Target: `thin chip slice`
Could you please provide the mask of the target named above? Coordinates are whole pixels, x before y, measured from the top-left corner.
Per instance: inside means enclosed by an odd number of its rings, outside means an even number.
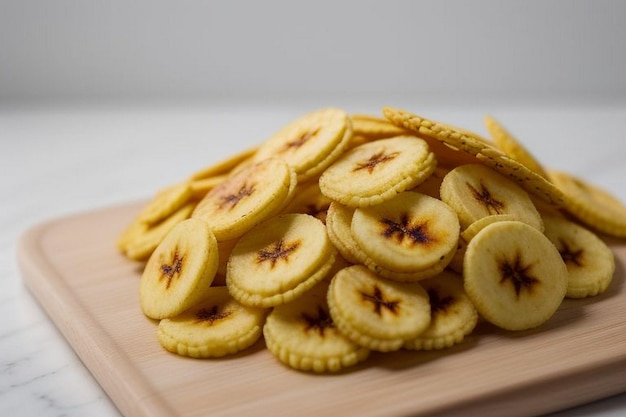
[[[411,136],[401,136],[367,143],[347,151],[336,161],[322,173],[319,180],[320,191],[329,198],[351,207],[363,207],[379,204],[394,197],[398,193],[416,186],[428,178],[436,168],[436,159],[425,141]]]
[[[456,214],[445,202],[423,194],[408,191],[399,194],[392,199],[372,207],[356,209],[351,222],[351,232],[359,247],[377,265],[387,270],[406,274],[417,273],[428,270],[435,274],[442,271],[446,265],[442,261],[450,259],[450,254],[455,251],[458,243],[460,226]],[[421,273],[422,279],[426,277]]]
[[[192,214],[192,217],[202,219],[210,225],[218,240],[230,240],[241,236],[249,230],[284,207],[297,183],[293,170],[282,160],[278,158],[270,158],[248,166],[241,171],[207,193],[205,197],[200,201]]]
[[[297,300],[275,307],[268,316],[263,332],[268,350],[281,362],[294,369],[319,373],[337,372],[363,361],[369,356],[370,351],[346,338],[337,328],[328,311],[327,298],[328,280],[323,280]]]
[[[548,174],[551,181],[564,193],[566,203],[564,208],[577,219],[589,227],[608,235],[621,238],[626,237],[626,206],[611,194],[605,190],[583,179],[562,171],[550,170]]]
[[[431,311],[431,321],[429,327],[416,338],[405,342],[403,346],[405,349],[422,350],[427,350],[448,348],[463,341],[464,337],[473,331],[478,321],[478,314],[473,304],[465,292],[461,276],[451,271],[444,271],[439,275],[420,282],[428,294]]]
[[[142,312],[149,318],[160,319],[177,316],[203,299],[215,276],[218,263],[217,242],[211,230],[206,223],[198,219],[187,219],[177,224],[166,236],[151,255],[146,265],[141,278],[139,293]]]
[[[291,213],[273,217],[262,223],[241,237],[233,249],[227,267],[226,281],[232,295],[243,304],[262,307],[270,307],[286,303],[298,297],[326,276],[333,264],[335,257],[335,250],[326,233],[325,225],[318,219],[307,214]]]
[[[328,292],[328,300],[330,315],[341,332],[354,342],[369,349],[379,351],[392,351],[400,349],[405,341],[414,339],[430,325],[430,306],[427,293],[419,283],[403,283],[390,281],[380,277],[362,265],[354,265],[341,270],[332,278]]]
[[[267,313],[267,310],[242,305],[230,296],[226,287],[212,287],[206,291],[206,298],[197,305],[174,317],[164,319],[159,322],[157,333],[159,342],[167,350],[179,355],[200,358],[221,357],[239,352],[251,346],[260,338]]]
[[[523,221],[541,231],[543,230],[542,220],[527,192],[516,184],[492,169],[483,165],[473,164],[456,167],[443,178],[440,190],[441,199],[449,205],[457,213],[462,230],[468,228],[471,224],[484,217],[505,214],[512,216],[516,220]]]
[[[517,139],[500,123],[492,116],[488,115],[484,117],[484,122],[485,126],[495,143],[506,155],[519,162],[531,170],[545,178],[547,178],[547,174],[541,163],[536,159],[534,155],[523,146],[521,142]]]
[[[525,223],[517,221],[503,221],[490,224],[481,230],[468,244],[464,259],[463,272],[465,291],[482,317],[492,324],[507,330],[524,330],[540,326],[550,319],[559,307],[566,293],[568,277],[567,269],[557,249],[543,233]]]
[[[615,258],[611,249],[594,233],[580,225],[561,216],[544,216],[545,234],[557,248],[568,270],[568,283],[566,296],[570,298],[581,298],[598,295],[606,290],[612,281],[615,270]]]
[[[347,146],[352,135],[352,127],[350,119],[345,111],[335,108],[324,108],[304,115],[285,126],[260,146],[253,160],[258,161],[271,157],[279,157],[284,160],[293,168],[297,175],[298,181],[302,182],[319,174],[339,156]]]

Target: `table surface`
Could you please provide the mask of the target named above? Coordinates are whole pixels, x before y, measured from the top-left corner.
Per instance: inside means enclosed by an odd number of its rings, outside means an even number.
[[[160,188],[185,178],[194,171],[264,140],[285,124],[307,111],[326,106],[342,107],[349,112],[379,114],[384,105],[403,108],[431,118],[486,134],[482,122],[483,115],[489,114],[498,119],[546,166],[566,170],[599,185],[626,202],[626,139],[626,101],[575,100],[542,102],[493,100],[482,103],[462,101],[447,102],[401,97],[358,98],[262,99],[198,103],[133,105],[129,104],[75,104],[0,106],[0,192],[2,196],[0,215],[0,329],[0,415],[33,416],[119,416],[119,412],[24,286],[16,262],[16,243],[27,229],[49,219],[148,198]],[[626,393],[613,397],[553,414],[561,417],[626,415]]]

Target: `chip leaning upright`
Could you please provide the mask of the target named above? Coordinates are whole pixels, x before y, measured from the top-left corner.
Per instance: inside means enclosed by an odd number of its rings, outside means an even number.
[[[443,144],[457,154],[465,154],[470,156],[474,163],[479,162],[490,167],[504,176],[510,178],[527,191],[556,206],[561,206],[564,201],[563,193],[552,183],[525,165],[507,155],[492,142],[485,138],[472,132],[428,119],[406,111],[385,107],[382,113],[393,123],[414,132],[421,137],[427,137]],[[449,158],[461,160],[461,156]],[[456,163],[460,165],[464,163]]]

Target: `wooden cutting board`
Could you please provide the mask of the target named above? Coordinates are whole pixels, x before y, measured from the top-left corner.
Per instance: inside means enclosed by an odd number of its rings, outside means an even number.
[[[129,204],[50,221],[28,231],[19,242],[18,258],[24,281],[100,384],[125,416],[290,416],[353,415],[357,416],[458,415],[535,415],[561,409],[626,391],[626,246],[624,241],[611,243],[617,258],[617,273],[611,286],[605,294],[588,300],[566,300],[555,316],[539,329],[521,332],[503,332],[483,322],[463,344],[442,352],[400,352],[372,355],[365,363],[341,375],[312,375],[291,370],[279,364],[266,349],[262,340],[245,352],[225,359],[213,360],[188,359],[171,354],[161,348],[156,338],[156,323],[144,317],[139,309],[138,285],[143,265],[128,261],[116,252],[114,243],[117,236],[139,210],[140,204]]]

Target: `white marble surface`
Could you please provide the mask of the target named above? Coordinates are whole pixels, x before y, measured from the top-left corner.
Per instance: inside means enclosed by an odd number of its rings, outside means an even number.
[[[454,100],[447,103],[407,98],[382,97],[377,99],[247,100],[174,106],[88,105],[0,106],[0,231],[0,416],[48,417],[118,416],[119,412],[24,286],[16,262],[16,242],[25,230],[43,220],[148,197],[159,188],[183,178],[196,169],[262,140],[296,116],[320,106],[337,105],[351,112],[379,112],[383,104],[402,107],[430,117],[483,132],[482,116],[489,112],[502,122],[535,153],[545,165],[570,171],[604,187],[626,202],[626,102],[572,101],[532,102]],[[626,393],[608,399],[557,413],[560,417],[626,415]]]

